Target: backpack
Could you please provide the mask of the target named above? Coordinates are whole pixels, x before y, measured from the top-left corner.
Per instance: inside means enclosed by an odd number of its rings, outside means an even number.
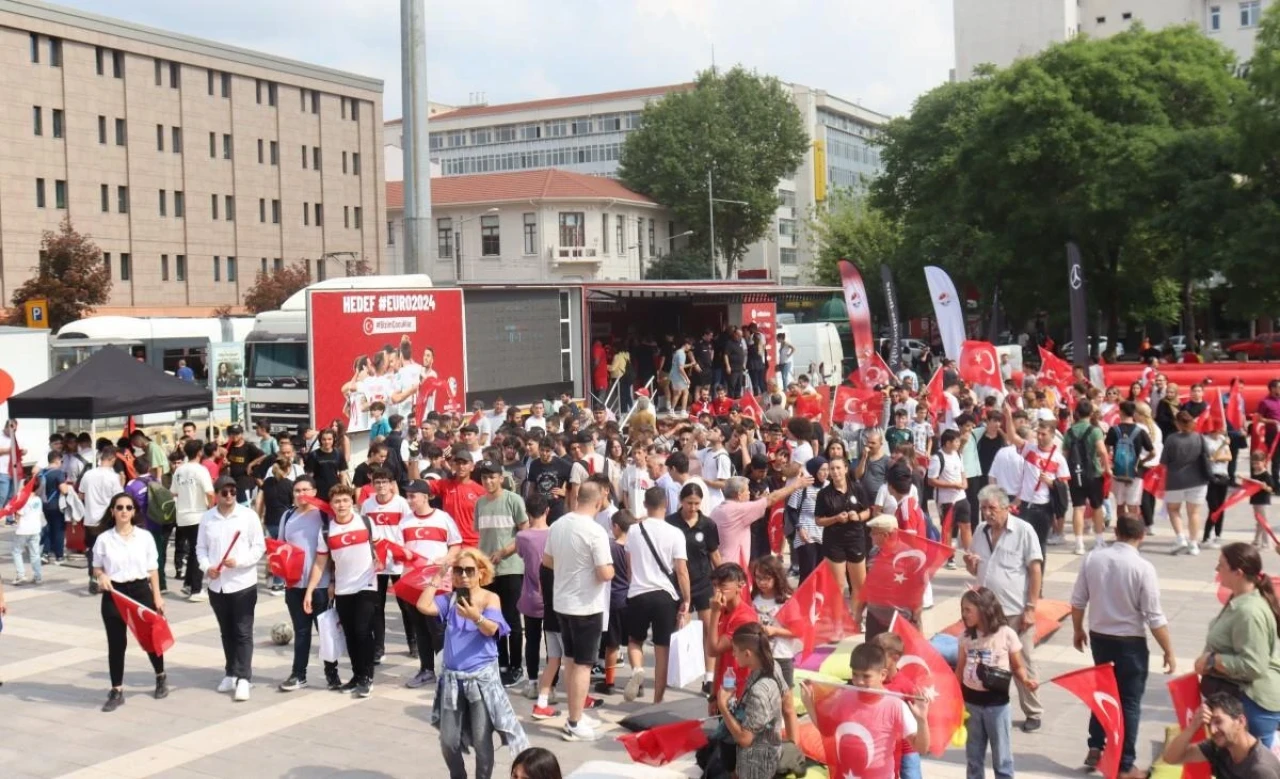
[[[1074,427],[1068,429],[1066,438],[1067,459],[1073,483],[1077,486],[1083,486],[1087,481],[1097,478],[1099,474],[1095,466],[1093,448],[1090,444],[1090,437],[1087,433],[1082,436],[1074,435]]]
[[[374,531],[371,521],[363,514],[357,512],[357,515],[361,520],[369,535],[368,542],[372,559],[374,560],[375,568],[379,574],[381,573],[379,559],[375,546]],[[322,521],[322,531],[327,543],[330,528],[333,517],[325,512],[320,512]]]
[[[1126,435],[1117,428],[1118,436],[1114,451],[1112,468],[1115,478],[1119,479],[1130,480],[1137,476],[1137,457],[1136,442],[1141,430],[1135,424],[1132,430]]]
[[[147,518],[158,525],[170,525],[176,523],[176,500],[171,491],[160,482],[153,480],[147,485]]]

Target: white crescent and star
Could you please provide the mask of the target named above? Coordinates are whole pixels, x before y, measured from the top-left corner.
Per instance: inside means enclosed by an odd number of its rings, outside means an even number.
[[[891,567],[897,570],[898,561],[903,558],[913,559],[918,561],[914,572],[922,570],[927,561],[925,553],[923,551],[915,549],[907,549],[898,553],[892,558]]]
[[[810,621],[816,624],[822,610],[825,606],[825,597],[823,593],[815,592],[811,606],[809,615]]]
[[[1119,727],[1123,720],[1119,703],[1114,697],[1107,693],[1095,691],[1093,696],[1100,709],[1107,715],[1108,723],[1112,726],[1111,731],[1117,747],[1119,744]],[[1108,711],[1108,706],[1112,707],[1115,713],[1113,718]]]
[[[997,372],[993,357],[989,350],[983,349],[976,354],[975,362],[982,371],[987,375],[991,375]],[[985,368],[983,365],[984,361],[986,364]]]
[[[845,722],[838,726],[835,732],[835,740],[837,755],[839,755],[842,740],[846,737],[853,737],[863,742],[866,753],[866,764],[861,768],[864,770],[874,763],[876,755],[874,741],[869,731],[862,724],[855,722]]]

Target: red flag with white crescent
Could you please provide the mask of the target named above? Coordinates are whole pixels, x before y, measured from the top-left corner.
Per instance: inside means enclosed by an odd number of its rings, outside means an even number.
[[[708,739],[702,727],[702,721],[694,719],[675,722],[656,726],[640,732],[623,734],[617,738],[633,760],[644,765],[657,766],[665,765],[685,754],[699,750],[708,743]]]
[[[34,476],[23,485],[18,494],[7,503],[0,511],[0,518],[7,517],[15,513],[23,507],[30,498],[36,487],[39,481],[39,476]]]
[[[792,597],[776,614],[775,621],[789,630],[803,642],[805,655],[810,654],[816,646],[835,642],[859,632],[858,627],[845,603],[843,589],[832,574],[828,565],[820,565],[799,585]]]
[[[1044,382],[1057,388],[1061,393],[1066,394],[1072,383],[1073,370],[1070,364],[1050,352],[1043,347],[1038,347],[1041,360],[1040,377]]]
[[[958,365],[958,372],[963,379],[971,384],[994,388],[1003,387],[999,367],[999,357],[994,345],[984,341],[965,341],[962,346],[961,356]]]
[[[1158,499],[1163,499],[1166,493],[1167,469],[1167,465],[1161,464],[1148,469],[1142,474],[1143,490]]]
[[[265,540],[267,555],[267,562],[270,573],[284,580],[288,586],[293,587],[302,581],[305,558],[305,551],[299,547],[268,536]]]
[[[1168,680],[1167,686],[1175,713],[1180,726],[1185,729],[1190,723],[1201,704],[1201,696],[1199,686],[1199,676],[1193,672]],[[1210,779],[1211,773],[1209,763],[1185,763],[1182,768],[1182,779]],[[1193,737],[1191,743],[1199,743],[1205,739],[1205,731],[1202,726]]]
[[[784,502],[780,502],[773,507],[770,512],[767,527],[768,536],[771,553],[775,555],[781,555],[784,539],[784,521],[785,509]]]
[[[1247,478],[1242,478],[1239,488],[1230,495],[1217,510],[1210,515],[1210,520],[1215,520],[1224,514],[1226,510],[1246,500],[1264,489],[1265,485],[1258,481]]]
[[[952,555],[951,548],[921,536],[899,532],[892,534],[877,556],[859,593],[859,600],[868,604],[893,606],[907,611],[913,611],[921,607],[926,587],[938,570]]]
[[[949,664],[910,621],[896,614],[889,628],[903,640],[903,653],[897,664],[897,675],[905,676],[917,693],[930,701],[927,720],[930,732],[930,753],[938,757],[944,753],[952,737],[962,724],[964,715],[963,697],[959,681]]]
[[[945,416],[948,406],[945,396],[944,377],[942,369],[938,368],[930,379],[925,388],[929,410],[936,420],[940,420]]]
[[[739,401],[739,407],[742,416],[751,419],[759,426],[763,421],[763,410],[758,401],[751,393],[744,393],[742,397]]]
[[[883,402],[883,395],[873,390],[841,386],[836,388],[831,417],[833,423],[842,424],[851,419],[855,419],[868,427],[873,427],[879,424]]]
[[[166,619],[157,611],[147,607],[135,600],[112,589],[110,594],[120,616],[136,639],[140,647],[149,654],[162,655],[175,644],[174,638]]]
[[[1209,434],[1226,429],[1226,415],[1221,391],[1212,392],[1213,397],[1209,399],[1204,410],[1196,419],[1196,431],[1202,434]]]
[[[1242,390],[1242,382],[1238,377],[1232,380],[1226,403],[1225,419],[1236,431],[1243,431],[1245,426],[1244,400]]]
[[[896,747],[906,732],[905,714],[899,697],[883,690],[870,690],[847,686],[813,682],[810,686],[813,698],[813,707],[810,713],[822,738],[829,774],[834,778],[858,777],[862,779],[893,779],[897,772]]]
[[[1073,671],[1056,677],[1050,680],[1070,692],[1086,704],[1097,719],[1105,734],[1105,743],[1098,769],[1103,777],[1114,778],[1118,773],[1125,726],[1114,669],[1113,662]]]

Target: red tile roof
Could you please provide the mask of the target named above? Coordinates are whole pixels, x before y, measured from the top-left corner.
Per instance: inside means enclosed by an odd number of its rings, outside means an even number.
[[[503,104],[468,106],[433,114],[431,118],[439,120],[446,120],[495,115],[524,111],[548,109],[642,97],[660,97],[674,91],[685,91],[694,88],[693,82],[680,84],[624,90],[584,95],[570,96]],[[387,123],[400,123],[402,119],[395,119]]]
[[[614,199],[643,204],[657,205],[650,198],[632,191],[616,180],[556,169],[535,170],[432,178],[431,183],[432,205],[438,206],[549,199]],[[386,209],[399,210],[404,208],[403,181],[395,181],[386,183]]]

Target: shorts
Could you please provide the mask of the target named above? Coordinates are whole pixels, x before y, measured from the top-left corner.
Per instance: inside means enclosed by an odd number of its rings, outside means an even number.
[[[1102,507],[1104,501],[1103,482],[1101,478],[1085,479],[1084,484],[1078,485],[1073,478],[1068,484],[1071,502],[1074,508],[1083,508],[1087,503],[1090,508],[1097,509]]]
[[[611,607],[608,625],[603,636],[603,643],[606,648],[615,648],[627,645],[626,616],[626,607]]]
[[[632,643],[643,644],[651,629],[654,646],[667,647],[678,620],[679,603],[664,590],[657,590],[638,595],[627,600],[626,619],[627,636]]]
[[[1165,500],[1166,504],[1180,504],[1185,503],[1202,504],[1206,503],[1207,485],[1200,485],[1202,486],[1176,490],[1170,489],[1166,491]]]
[[[1136,477],[1127,481],[1117,478],[1112,478],[1112,488],[1111,493],[1114,497],[1118,505],[1135,506],[1140,505],[1142,499],[1143,487],[1143,480]]]
[[[695,613],[709,610],[713,590],[709,585],[704,588],[700,587],[691,591],[691,603],[692,609]]]
[[[826,529],[821,544],[822,555],[827,560],[834,563],[860,563],[866,560],[867,548],[865,526],[860,523],[847,525],[838,532],[833,532],[834,526]]]
[[[543,635],[545,640],[547,655],[548,659],[559,659],[563,657],[564,653],[564,647],[561,633],[557,631],[544,631]]]
[[[598,657],[603,629],[603,613],[588,615],[570,615],[559,613],[557,615],[561,628],[560,634],[563,646],[563,656],[576,664],[589,666],[593,665]]]
[[[951,539],[959,537],[959,530],[962,525],[967,523],[973,531],[977,527],[980,517],[980,512],[971,511],[968,499],[961,499],[951,504],[942,504],[938,506],[941,521],[945,523],[948,512],[952,513]]]

